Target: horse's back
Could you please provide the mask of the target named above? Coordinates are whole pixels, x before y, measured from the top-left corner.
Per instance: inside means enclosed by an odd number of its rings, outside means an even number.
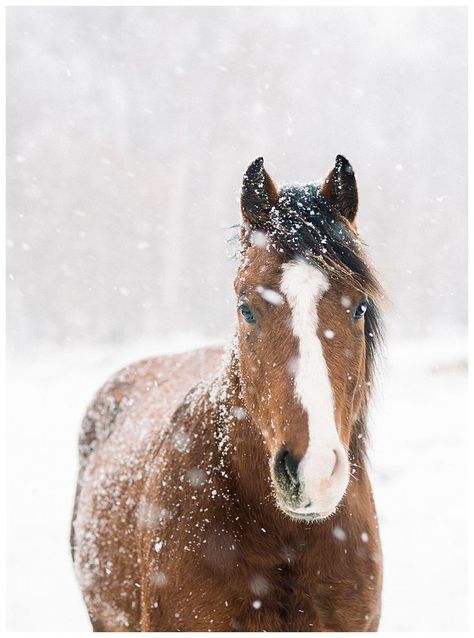
[[[138,361],[122,369],[113,375],[97,393],[88,409],[82,424],[80,439],[80,448],[81,464],[86,462],[92,451],[107,442],[113,433],[117,433],[126,423],[134,425],[131,431],[133,437],[158,435],[164,422],[180,404],[188,390],[211,374],[216,370],[223,353],[222,347],[214,346],[178,354],[165,355]]]
[[[110,630],[132,629],[129,611],[120,608],[120,600],[107,600],[108,579],[116,581],[119,572],[124,594],[128,591],[128,602],[132,601],[138,617],[140,596],[135,584],[136,575],[127,571],[126,565],[137,565],[140,560],[129,538],[139,532],[141,496],[151,460],[159,448],[172,416],[189,390],[199,382],[211,376],[218,368],[223,352],[222,347],[209,347],[186,353],[162,356],[137,362],[117,372],[99,391],[93,400],[83,421],[80,437],[80,467],[73,521],[71,540],[76,570],[92,620]]]

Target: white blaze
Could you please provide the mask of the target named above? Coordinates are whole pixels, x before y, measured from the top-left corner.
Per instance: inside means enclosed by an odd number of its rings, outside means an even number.
[[[333,394],[322,346],[317,334],[318,324],[318,304],[322,296],[329,288],[328,278],[323,272],[301,260],[294,260],[283,265],[281,288],[291,308],[291,322],[293,331],[299,342],[299,355],[295,378],[295,394],[308,415],[309,445],[299,467],[299,477],[303,487],[305,497],[313,503],[316,510],[335,507],[346,489],[348,477],[348,466],[347,457],[340,442],[335,423],[334,404]],[[337,450],[338,462],[337,472],[332,476],[336,461],[335,449]]]

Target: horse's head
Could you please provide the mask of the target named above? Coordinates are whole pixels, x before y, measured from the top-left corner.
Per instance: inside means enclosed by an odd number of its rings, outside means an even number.
[[[252,163],[245,174],[242,191],[242,257],[235,282],[239,320],[238,332],[240,377],[245,408],[262,433],[270,457],[270,472],[277,503],[282,510],[293,518],[307,520],[323,519],[333,513],[344,495],[350,479],[350,461],[357,462],[363,453],[366,401],[370,384],[375,340],[378,335],[376,299],[380,289],[362,251],[355,224],[358,199],[356,181],[352,167],[345,158],[338,156],[334,167],[320,187],[314,184],[287,186],[279,190],[266,172],[261,157]]]

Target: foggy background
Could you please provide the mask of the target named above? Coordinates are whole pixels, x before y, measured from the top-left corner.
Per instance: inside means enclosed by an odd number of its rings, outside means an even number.
[[[356,170],[360,192],[359,226],[391,299],[387,318],[394,335],[413,336],[463,329],[466,324],[467,217],[466,212],[467,121],[466,12],[463,8],[279,8],[166,7],[47,8],[9,8],[7,45],[8,187],[8,332],[11,343],[118,341],[145,335],[163,336],[172,331],[190,331],[219,338],[231,334],[235,314],[232,286],[235,224],[239,221],[238,195],[243,171],[254,158],[263,154],[267,168],[278,183],[321,179],[330,169],[337,153],[346,154]]]
[[[385,310],[388,327],[384,365],[371,411],[369,464],[384,552],[382,631],[467,631],[467,351],[466,346],[467,238],[467,10],[453,7],[384,8],[58,7],[7,9],[7,326],[9,350],[7,388],[7,618],[10,631],[78,631],[91,629],[72,568],[68,540],[77,469],[77,440],[80,422],[94,393],[114,371],[138,358],[193,348],[232,335],[235,318],[234,275],[240,187],[243,171],[259,155],[277,183],[314,181],[325,177],[339,152],[355,166],[360,196],[359,227],[390,298]]]

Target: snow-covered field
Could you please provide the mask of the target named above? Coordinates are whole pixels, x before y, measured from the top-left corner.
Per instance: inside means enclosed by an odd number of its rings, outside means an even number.
[[[466,343],[461,339],[448,339],[391,343],[387,350],[387,364],[372,414],[372,472],[384,550],[385,574],[383,615],[381,629],[388,631],[466,631],[467,627],[467,367]],[[59,350],[37,349],[10,355],[8,369],[8,428],[7,615],[8,629],[30,631],[89,631],[88,618],[75,582],[69,552],[68,537],[76,474],[76,442],[80,420],[90,398],[107,377],[119,367],[136,359],[161,352],[183,350],[205,343],[203,339],[190,334],[160,341],[114,346],[66,347]]]

